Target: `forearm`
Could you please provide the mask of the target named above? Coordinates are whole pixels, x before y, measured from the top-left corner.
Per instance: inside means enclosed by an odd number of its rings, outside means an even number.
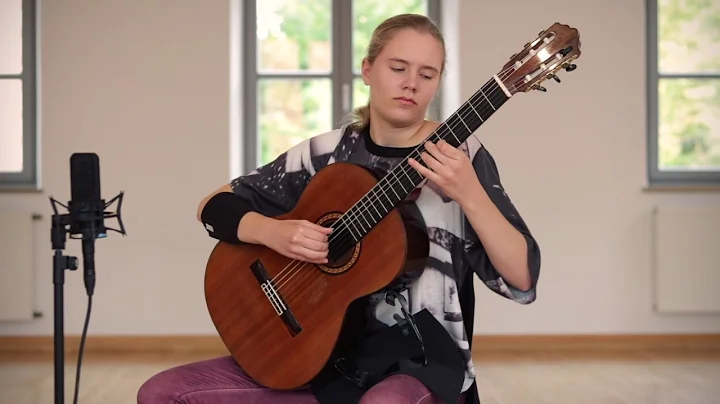
[[[459,202],[467,218],[481,242],[492,264],[504,279],[518,289],[525,291],[530,289],[532,282],[528,267],[528,250],[525,238],[503,215],[478,182],[467,195],[466,199]]]
[[[277,219],[270,218],[256,212],[250,211],[243,216],[239,223],[237,233],[239,239],[244,242],[255,244],[265,244],[266,237],[271,231],[271,226]]]

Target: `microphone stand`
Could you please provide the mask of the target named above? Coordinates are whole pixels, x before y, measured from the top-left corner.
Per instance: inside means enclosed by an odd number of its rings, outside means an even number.
[[[53,203],[54,214],[52,218],[51,236],[52,246],[54,250],[53,269],[54,299],[54,372],[55,394],[55,403],[60,404],[64,403],[64,317],[64,296],[65,270],[76,270],[78,267],[78,257],[64,255],[63,251],[66,245],[66,228],[70,223],[70,214],[58,214],[57,209]]]
[[[69,232],[72,239],[74,235],[81,234],[83,239],[83,250],[86,268],[92,273],[85,272],[85,285],[90,299],[93,295],[95,283],[94,266],[94,240],[97,236],[104,239],[106,230],[116,231],[125,237],[126,233],[121,216],[121,209],[124,192],[122,192],[106,203],[102,200],[102,208],[107,208],[116,201],[118,202],[117,212],[108,212],[103,209],[93,212],[82,212],[74,218],[72,214],[59,214],[56,203],[69,210],[67,206],[50,197],[54,213],[52,217],[51,236],[52,247],[54,251],[53,268],[54,300],[54,370],[55,404],[64,404],[65,394],[64,385],[65,381],[64,372],[65,359],[64,340],[64,298],[65,270],[75,271],[79,266],[78,257],[65,255],[63,251],[66,246],[66,236]],[[86,229],[86,225],[96,220],[103,220],[107,218],[116,218],[119,224],[120,230],[103,226],[103,234],[95,234],[95,228]],[[84,344],[90,312],[88,307],[85,328],[83,332],[78,360],[78,372],[76,380],[75,400],[77,400],[79,378]]]

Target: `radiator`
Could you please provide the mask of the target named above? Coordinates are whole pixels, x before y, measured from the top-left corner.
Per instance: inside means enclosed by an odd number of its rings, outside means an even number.
[[[0,321],[20,321],[33,319],[35,296],[35,242],[34,221],[38,216],[28,212],[7,212],[0,212]]]
[[[656,206],[653,213],[653,268],[655,280],[655,300],[654,304],[656,311],[663,313],[720,313],[720,206]]]

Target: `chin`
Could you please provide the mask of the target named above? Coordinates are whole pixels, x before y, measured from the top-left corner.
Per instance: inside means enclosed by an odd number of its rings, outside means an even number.
[[[387,113],[384,118],[393,125],[397,127],[405,127],[413,125],[423,121],[425,117],[423,114],[419,114],[416,110],[400,109],[402,110],[392,110]]]

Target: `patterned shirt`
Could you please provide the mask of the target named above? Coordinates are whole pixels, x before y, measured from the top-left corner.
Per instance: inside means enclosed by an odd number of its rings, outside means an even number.
[[[471,356],[469,339],[472,335],[472,315],[461,310],[468,302],[463,302],[459,290],[471,277],[466,276],[472,271],[491,290],[504,297],[522,304],[529,304],[535,300],[540,264],[540,251],[537,243],[503,188],[494,159],[474,134],[458,147],[469,157],[480,182],[493,202],[508,221],[523,234],[527,243],[528,263],[532,279],[532,288],[528,291],[520,291],[504,280],[492,265],[478,237],[457,203],[449,198],[438,188],[429,182],[423,182],[411,196],[424,220],[430,245],[426,268],[417,279],[413,279],[404,295],[412,315],[426,308],[455,340],[466,362],[465,380],[462,389],[463,393],[475,382],[475,372]],[[254,210],[266,215],[278,215],[292,210],[306,186],[315,174],[324,167],[335,162],[348,162],[366,167],[381,177],[406,158],[415,147],[384,147],[373,142],[368,129],[358,132],[343,127],[312,137],[291,148],[271,162],[231,181],[234,193],[244,198]],[[394,314],[401,314],[400,304],[390,305],[385,302],[383,292],[369,297],[368,323],[374,328],[389,327],[396,323]]]

